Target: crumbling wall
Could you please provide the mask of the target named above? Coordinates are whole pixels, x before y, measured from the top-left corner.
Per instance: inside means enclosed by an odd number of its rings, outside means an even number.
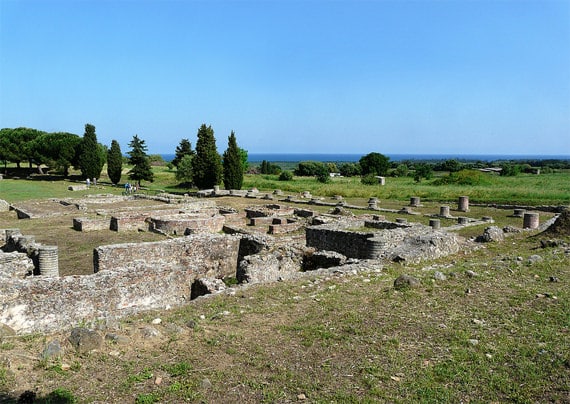
[[[107,270],[114,271],[118,268],[139,271],[153,270],[158,267],[166,271],[170,269],[190,267],[197,264],[201,269],[203,276],[216,277],[234,276],[237,268],[239,245],[239,237],[217,234],[202,234],[155,242],[130,243],[102,246],[95,249],[93,258],[95,272]]]
[[[359,220],[346,218],[336,222],[306,228],[306,242],[308,247],[313,247],[321,251],[335,251],[349,258],[417,262],[423,259],[433,259],[458,252],[462,241],[456,234],[443,231],[435,231],[431,227],[418,224],[408,224],[404,225],[398,224],[391,225],[379,222],[373,226],[378,229],[370,232],[353,231],[350,229],[358,229],[372,223]]]
[[[217,214],[210,216],[206,216],[202,214],[181,214],[179,215],[175,215],[155,217],[150,217],[150,226],[151,230],[157,230],[169,234],[178,235],[198,233],[213,233],[220,232],[223,228],[225,220],[225,216]]]
[[[98,271],[92,275],[59,277],[37,277],[25,276],[33,264],[23,253],[0,253],[0,323],[12,328],[18,334],[53,331],[70,328],[79,324],[107,321],[151,309],[164,309],[186,303],[190,300],[192,283],[198,278],[220,278],[236,274],[240,237],[225,235],[197,235],[177,239],[147,243],[132,243],[104,246],[94,249],[94,263]]]
[[[342,254],[347,257],[363,259],[372,258],[371,256],[375,250],[374,233],[370,232],[349,231],[338,228],[331,228],[326,225],[306,227],[306,243],[308,247],[313,247],[318,250],[335,251]],[[360,224],[363,228],[363,223]]]

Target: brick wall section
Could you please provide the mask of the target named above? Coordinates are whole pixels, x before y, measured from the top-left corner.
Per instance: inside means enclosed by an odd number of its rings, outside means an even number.
[[[331,229],[326,227],[326,225],[314,226],[306,228],[306,246],[313,247],[319,250],[335,251],[344,255],[350,258],[366,259],[371,258],[371,253],[377,249],[374,246],[374,233],[356,232],[339,229]]]
[[[112,321],[141,311],[179,306],[190,301],[191,286],[196,278],[207,277],[220,278],[229,274],[235,277],[240,238],[226,235],[197,235],[160,242],[103,246],[95,249],[94,260],[100,272],[91,275],[50,278],[38,277],[20,278],[0,263],[0,323],[7,325],[21,335],[39,332],[49,332],[71,328],[80,324],[91,324],[98,321]]]
[[[74,230],[83,232],[105,230],[110,230],[110,218],[73,218],[73,226]]]
[[[216,233],[222,231],[225,221],[225,217],[221,215],[206,216],[202,215],[183,214],[177,215],[162,217],[154,217],[150,219],[151,229],[156,229],[168,234],[179,235],[183,235],[189,233]]]
[[[107,270],[113,271],[117,268],[123,268],[138,271],[154,270],[156,268],[162,268],[166,271],[177,268],[183,268],[200,265],[202,275],[212,277],[235,276],[237,266],[239,245],[239,237],[217,234],[202,234],[155,242],[117,244],[98,247],[94,251],[94,272]]]

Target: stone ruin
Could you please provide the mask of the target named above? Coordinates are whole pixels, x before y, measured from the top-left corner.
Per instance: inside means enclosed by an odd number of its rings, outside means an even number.
[[[257,283],[296,278],[308,271],[363,267],[391,262],[413,263],[457,253],[463,246],[463,239],[444,229],[398,220],[394,222],[386,221],[382,215],[343,215],[344,208],[333,201],[334,214],[318,214],[311,210],[278,203],[248,207],[243,212],[217,206],[213,200],[195,200],[163,196],[160,205],[116,209],[96,208],[96,214],[73,219],[73,227],[80,231],[120,231],[144,229],[170,235],[165,241],[108,245],[95,248],[93,252],[93,275],[59,277],[57,271],[57,249],[35,243],[32,236],[24,236],[15,229],[0,230],[0,323],[21,334],[69,329],[79,324],[109,323],[131,314],[152,309],[165,309],[186,304],[195,297],[225,288],[222,279],[235,278],[241,283]],[[64,204],[57,202],[59,209],[68,210],[70,206],[85,213],[93,212],[84,202]]]

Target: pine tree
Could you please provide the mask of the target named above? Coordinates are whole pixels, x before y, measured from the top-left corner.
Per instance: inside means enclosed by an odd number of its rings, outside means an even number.
[[[212,188],[216,185],[220,184],[223,170],[222,166],[221,157],[217,151],[213,129],[209,126],[203,125],[198,129],[196,148],[196,154],[193,158],[192,163],[194,184],[200,189],[207,189]]]
[[[223,178],[225,189],[234,189],[238,190],[241,189],[243,182],[243,176],[244,170],[239,148],[238,147],[234,131],[232,131],[228,139],[228,147],[224,153],[223,158]]]
[[[105,155],[102,155],[102,147],[98,144],[94,126],[90,124],[85,124],[85,131],[80,148],[79,163],[79,167],[83,176],[90,179],[95,178],[99,178],[102,169],[105,162]]]
[[[107,173],[110,179],[113,184],[118,184],[121,178],[123,158],[119,143],[115,140],[112,140],[111,146],[107,154]]]
[[[138,135],[134,135],[133,139],[129,144],[130,149],[129,154],[129,162],[133,167],[128,174],[130,179],[138,182],[138,186],[140,189],[141,181],[142,180],[153,182],[154,178],[150,163],[150,160],[147,154],[147,148],[144,140],[139,139]]]
[[[195,154],[191,147],[191,144],[188,139],[182,139],[179,144],[176,148],[175,153],[175,157],[172,161],[171,163],[177,168],[181,160],[184,156],[189,155],[191,156]]]

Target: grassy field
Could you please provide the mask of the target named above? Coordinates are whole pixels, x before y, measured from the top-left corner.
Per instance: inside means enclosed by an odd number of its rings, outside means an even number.
[[[396,403],[504,403],[570,403],[570,236],[553,236],[527,232],[510,235],[504,242],[480,244],[451,257],[415,265],[390,264],[354,274],[333,274],[321,278],[310,274],[300,280],[234,289],[233,293],[202,298],[182,308],[148,313],[121,321],[115,333],[128,337],[129,343],[106,341],[100,351],[77,355],[66,343],[67,334],[39,335],[0,338],[0,402],[16,402],[24,391],[33,392],[39,402],[181,403],[261,403],[290,402],[335,403],[389,402]],[[308,189],[313,195],[330,196],[339,194],[363,203],[369,196],[377,196],[385,206],[400,206],[412,196],[420,196],[428,209],[437,209],[441,201],[456,201],[458,195],[470,195],[471,202],[568,205],[570,194],[569,174],[550,174],[542,176],[493,177],[493,183],[477,190],[470,187],[437,187],[424,183],[416,184],[410,179],[387,179],[387,186],[366,187],[351,179],[339,179],[330,184],[319,184],[313,179],[298,178],[285,184],[270,176],[247,176],[246,186],[268,191],[278,188],[295,194]],[[0,198],[13,202],[32,198],[77,196],[81,193],[67,191],[68,181],[31,181],[6,179],[0,181]],[[491,213],[499,226],[516,225],[521,220],[508,217],[513,212],[474,206],[472,215],[480,216]],[[421,280],[421,287],[397,292],[392,281],[401,274],[410,274]],[[145,193],[176,186],[167,168],[157,168],[157,179]],[[60,340],[65,352],[56,359],[44,360],[40,355],[48,342]],[[107,185],[103,184],[84,193],[121,193],[123,189]],[[152,326],[161,333],[157,337],[145,338],[140,330]],[[51,227],[49,223],[26,221],[29,230]],[[556,246],[543,248],[540,240],[559,238]],[[0,228],[14,219],[0,214]],[[443,273],[447,280],[435,280],[435,270]],[[482,232],[482,228],[469,228],[469,236]]]
[[[537,175],[529,174],[522,174],[512,177],[503,177],[491,174],[485,174],[484,184],[471,186],[459,185],[433,185],[433,180],[417,183],[410,177],[387,177],[385,186],[360,184],[360,177],[333,178],[330,183],[323,184],[310,177],[296,177],[291,181],[279,181],[276,175],[245,175],[243,189],[257,188],[261,191],[270,192],[278,188],[287,193],[298,194],[303,191],[308,191],[315,195],[327,197],[341,195],[348,199],[376,197],[382,200],[408,201],[411,196],[419,197],[424,201],[445,202],[456,201],[458,196],[469,196],[471,202],[476,203],[516,204],[533,205],[570,205],[570,172],[561,171],[553,173]],[[42,181],[41,177],[33,176],[38,179],[33,181],[21,180],[4,180],[0,182],[0,193],[5,200],[12,201],[50,197],[69,197],[68,184],[81,182],[76,172],[76,177],[67,180],[53,176],[51,181]],[[143,182],[143,186],[147,191],[154,192],[161,190],[179,193],[196,191],[179,186],[174,176],[175,172],[164,166],[153,167],[155,178],[154,182]],[[104,186],[104,192],[120,193],[124,190],[121,186],[111,188],[104,168],[100,184]],[[124,169],[123,182],[127,181],[128,167]],[[95,189],[85,193],[93,193]]]

